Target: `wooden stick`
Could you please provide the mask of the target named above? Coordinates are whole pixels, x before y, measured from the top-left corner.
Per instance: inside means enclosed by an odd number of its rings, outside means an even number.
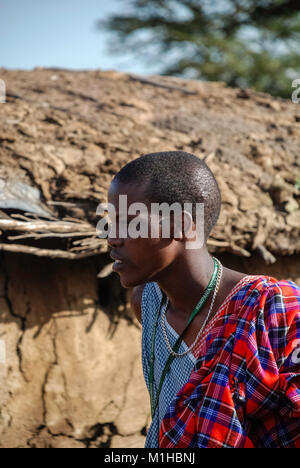
[[[36,239],[49,238],[69,238],[90,236],[94,236],[95,232],[94,231],[90,232],[86,231],[88,232],[74,232],[70,234],[71,233],[54,233],[48,232],[50,233],[36,234],[27,234],[15,236],[8,236],[9,241],[10,240],[16,240],[32,238]]]
[[[100,248],[88,251],[81,253],[76,253],[68,252],[60,250],[56,250],[42,249],[34,247],[24,245],[12,244],[0,244],[0,251],[5,251],[9,252],[29,254],[34,255],[40,257],[46,257],[54,259],[57,258],[73,260],[77,260],[93,256],[104,253],[102,249]]]
[[[231,244],[225,241],[220,241],[212,239],[208,239],[207,242],[208,245],[223,247],[227,247]]]
[[[276,258],[271,252],[267,250],[265,246],[261,245],[258,245],[256,248],[257,251],[262,257],[267,264],[272,264],[276,263],[277,259]]]
[[[83,232],[90,232],[92,227],[91,225],[87,223],[59,221],[38,221],[32,220],[25,222],[20,221],[11,219],[0,219],[0,229],[6,230],[10,230],[30,232],[51,232],[62,233]]]
[[[184,93],[190,95],[196,95],[199,93],[177,86],[173,85],[169,85],[152,80],[143,77],[138,75],[134,75],[130,74],[129,77],[132,80],[137,81],[143,84],[159,87],[172,90],[176,90]]]

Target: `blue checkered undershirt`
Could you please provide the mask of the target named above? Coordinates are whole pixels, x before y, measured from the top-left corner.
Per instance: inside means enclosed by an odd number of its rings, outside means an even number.
[[[196,359],[191,352],[184,357],[174,360],[164,382],[160,395],[158,407],[148,432],[145,447],[148,448],[157,448],[159,445],[159,428],[162,420],[165,415],[170,404],[174,397],[188,380],[195,364]],[[149,391],[149,376],[151,352],[151,345],[153,329],[157,312],[160,306],[162,297],[162,293],[157,283],[152,282],[145,285],[142,298],[142,326],[143,330],[142,337],[142,360],[144,377]],[[169,352],[165,343],[161,327],[158,326],[156,335],[155,348],[154,379],[154,391],[157,392],[157,382],[159,382],[166,362],[169,356]],[[179,335],[166,321],[168,335],[171,346],[174,346]],[[183,340],[178,352],[181,353],[187,350],[187,346]],[[164,304],[163,309],[164,310],[167,304]]]

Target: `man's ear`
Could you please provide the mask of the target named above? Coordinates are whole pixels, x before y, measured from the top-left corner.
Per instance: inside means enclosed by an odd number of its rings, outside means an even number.
[[[184,211],[183,214],[183,240],[186,241],[192,241],[195,239],[196,235],[196,226],[193,220],[192,214],[188,211]]]
[[[185,210],[178,216],[171,216],[171,234],[173,238],[180,241],[193,240],[195,236],[196,230],[195,224],[194,224],[192,216],[189,212]]]

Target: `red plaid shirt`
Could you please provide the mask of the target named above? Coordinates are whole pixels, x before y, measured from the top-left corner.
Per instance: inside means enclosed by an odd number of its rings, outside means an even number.
[[[202,349],[190,378],[174,399],[161,425],[160,432],[160,448],[225,447],[246,448],[255,447],[284,448],[300,448],[300,289],[294,282],[285,280],[280,281],[268,276],[259,276],[236,293],[218,317],[203,343]]]

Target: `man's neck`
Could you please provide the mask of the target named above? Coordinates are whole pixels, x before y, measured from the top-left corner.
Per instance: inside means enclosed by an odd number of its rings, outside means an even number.
[[[214,263],[213,259],[206,250],[201,250],[196,253],[193,252],[177,258],[175,262],[168,267],[167,271],[164,271],[164,276],[159,278],[157,282],[160,288],[168,297],[173,310],[180,311],[180,314],[189,316],[191,312],[198,302],[208,285],[212,276],[214,269]]]
[[[169,299],[170,307],[172,313],[187,319],[203,295],[211,279],[214,269],[214,262],[207,250],[200,250],[191,255],[187,255],[180,257],[169,267],[168,272],[164,271],[164,276],[158,279],[157,283],[161,289]],[[223,272],[218,293],[216,299],[216,306],[221,306],[223,302],[234,287],[246,274],[242,273],[223,267]]]

